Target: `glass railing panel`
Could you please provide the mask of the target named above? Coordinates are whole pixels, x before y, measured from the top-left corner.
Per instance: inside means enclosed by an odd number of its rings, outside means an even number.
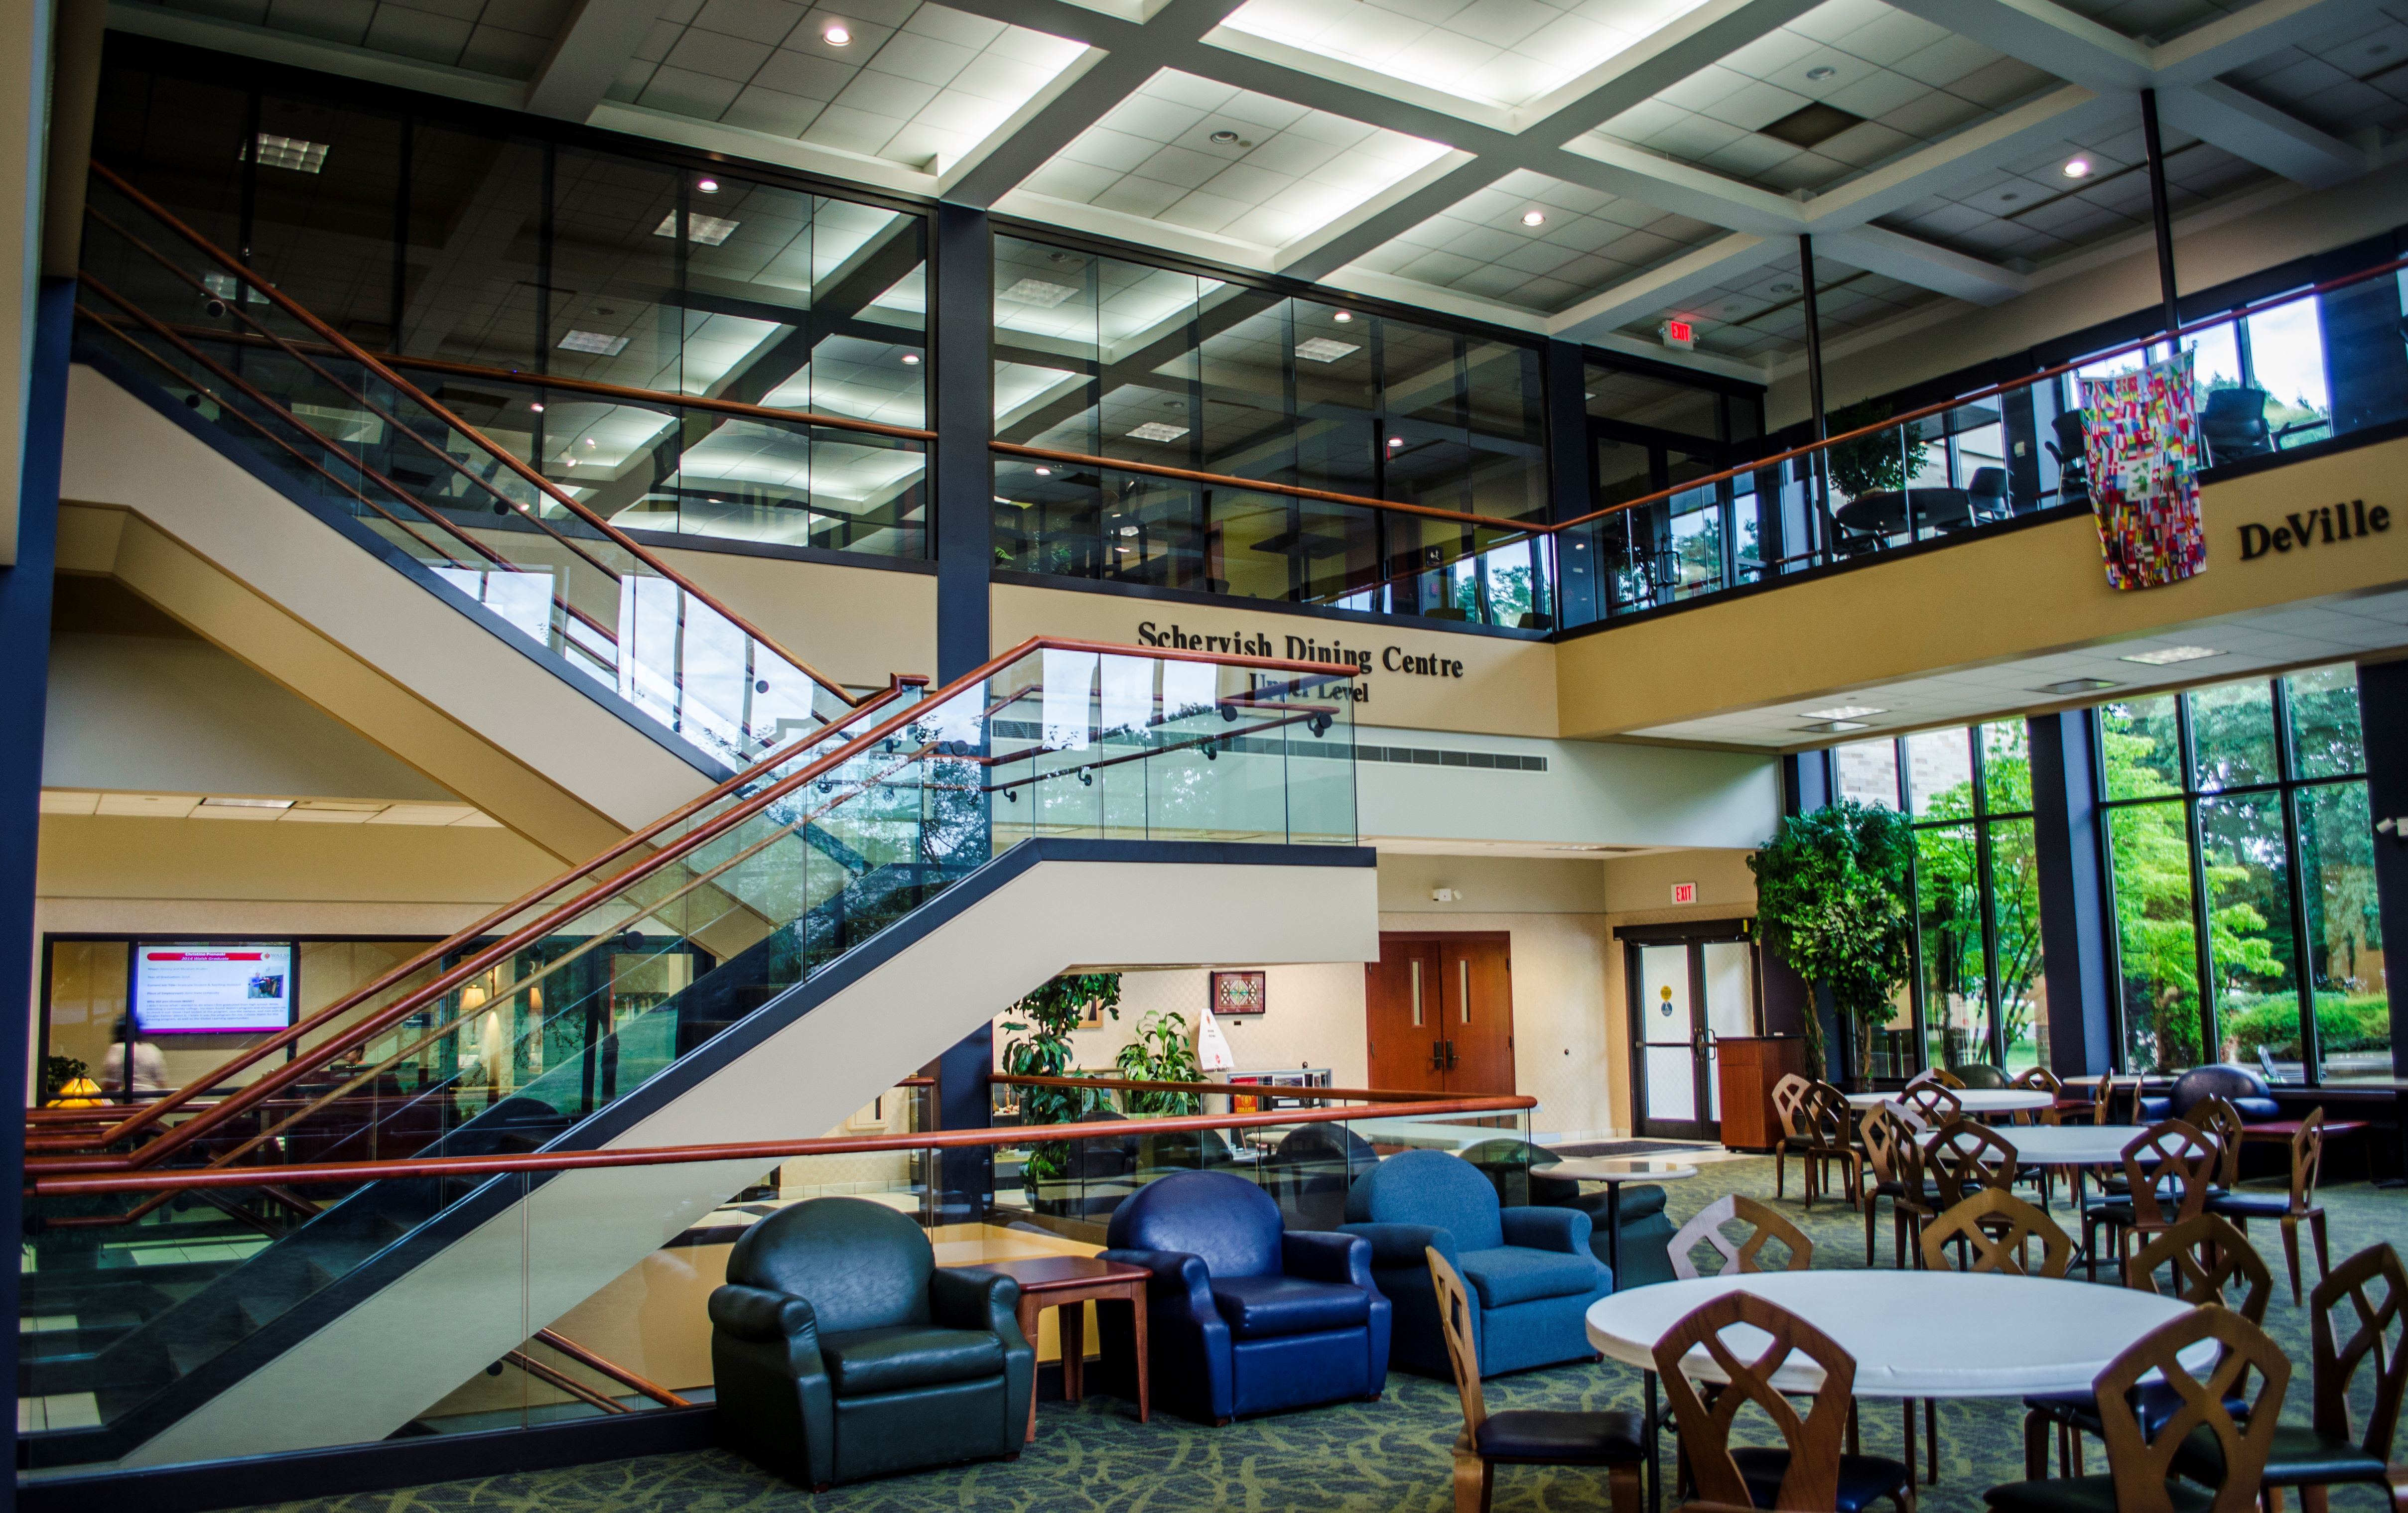
[[[219,262],[96,176],[80,307],[79,339],[156,384],[266,466],[296,498],[348,517],[464,600],[705,752],[732,765],[745,765],[847,709],[847,700],[603,525],[610,511],[581,512],[518,471],[496,443],[454,420],[271,299],[240,269]],[[680,407],[657,419],[673,443],[666,460],[674,489],[728,487],[744,508],[782,509],[824,470],[833,488],[858,491],[867,516],[840,529],[865,537],[905,526],[921,464],[917,450],[834,442],[763,421],[731,432],[727,416]],[[616,478],[564,491],[570,499],[586,492],[615,510],[642,502],[652,485],[615,504]],[[608,428],[598,421],[567,439],[558,474]],[[478,413],[498,418],[514,399],[483,393]]]

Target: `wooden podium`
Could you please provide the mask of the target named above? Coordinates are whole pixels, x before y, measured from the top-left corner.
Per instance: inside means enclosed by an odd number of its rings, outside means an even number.
[[[1802,1073],[1805,1042],[1802,1036],[1718,1037],[1714,1040],[1718,1064],[1721,1141],[1727,1149],[1770,1150],[1780,1142],[1784,1132],[1771,1102],[1772,1088],[1786,1075]]]

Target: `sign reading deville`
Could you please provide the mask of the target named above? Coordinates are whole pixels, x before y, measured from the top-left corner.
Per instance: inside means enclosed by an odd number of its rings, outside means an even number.
[[[2246,563],[2272,552],[2283,553],[2352,542],[2389,531],[2392,523],[2391,512],[2385,505],[2370,507],[2361,499],[2286,514],[2280,524],[2245,523],[2240,526],[2241,560]]]

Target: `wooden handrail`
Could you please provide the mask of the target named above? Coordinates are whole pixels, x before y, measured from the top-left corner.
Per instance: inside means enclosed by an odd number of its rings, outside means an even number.
[[[637,862],[627,869],[568,900],[343,1031],[234,1092],[203,1113],[170,1129],[157,1139],[124,1156],[70,1158],[40,1163],[47,1171],[114,1171],[147,1166],[358,1044],[512,956],[602,901],[741,824],[770,805],[910,723],[924,711],[1044,649],[1067,649],[1289,672],[1303,676],[1353,678],[1362,672],[1354,663],[1321,663],[1158,648],[1139,648],[1040,635],[1029,639],[871,725],[850,741],[818,757]]]
[[[369,369],[563,508],[570,512],[612,543],[808,677],[827,692],[852,707],[861,702],[714,596],[690,581],[609,521],[590,509],[403,377],[273,285],[264,280],[106,165],[94,160],[89,168],[207,257],[235,275],[243,284],[261,293],[280,309],[313,331],[322,341]]]
[[[908,690],[925,686],[924,676],[893,677],[887,688],[864,698],[841,720],[821,727],[628,835],[584,863],[493,911],[334,1003],[230,1058],[210,1072],[151,1103],[122,1112],[112,1127],[90,1137],[31,1136],[28,1151],[64,1150],[115,1144],[190,1103],[234,1075],[296,1042],[418,971],[489,932],[513,915],[639,849],[738,789],[760,778],[853,721],[900,697]],[[107,1113],[103,1110],[42,1110],[46,1113]]]
[[[179,1192],[259,1186],[265,1181],[290,1186],[344,1184],[390,1179],[437,1178],[725,1162],[766,1164],[800,1156],[965,1149],[1129,1136],[1134,1134],[1174,1134],[1349,1120],[1366,1117],[1357,1109],[1308,1109],[1248,1115],[1186,1116],[867,1136],[532,1153],[516,1155],[416,1158],[400,1161],[179,1170],[132,1175],[98,1174],[31,1177],[28,1189],[36,1197]],[[1516,1112],[1537,1107],[1537,1100],[1526,1094],[1438,1100],[1389,1106],[1381,1117],[1434,1118],[1452,1115]]]
[[[547,1327],[537,1332],[534,1337],[551,1349],[608,1377],[666,1406],[680,1407],[692,1406],[691,1400],[678,1394],[562,1335]]]

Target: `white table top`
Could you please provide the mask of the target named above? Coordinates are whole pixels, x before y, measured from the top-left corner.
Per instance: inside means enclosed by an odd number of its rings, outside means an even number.
[[[1554,1178],[1617,1184],[1636,1180],[1678,1180],[1697,1176],[1698,1167],[1672,1158],[1627,1157],[1570,1157],[1530,1168],[1532,1175]]]
[[[2058,1166],[2087,1165],[2121,1166],[2123,1149],[2145,1129],[2138,1125],[2042,1125],[2014,1126],[1999,1132],[2000,1137],[2014,1148],[2020,1161],[2037,1165]]]
[[[1654,1345],[1673,1324],[1710,1299],[1735,1289],[1752,1292],[1798,1313],[1856,1358],[1856,1394],[1877,1397],[2004,1397],[2087,1390],[2113,1359],[2150,1331],[2190,1311],[2180,1299],[2081,1281],[1938,1271],[1848,1270],[1744,1274],[1641,1286],[1602,1298],[1586,1312],[1590,1343],[1614,1360],[1652,1371]],[[1813,1391],[1822,1373],[1795,1353],[1772,1380],[1783,1391]],[[1735,1327],[1725,1337],[1743,1358],[1759,1355],[1766,1342],[1759,1331]],[[2215,1360],[2215,1343],[2204,1340],[2183,1355],[2186,1367],[2203,1371]],[[1719,1379],[1709,1356],[1698,1349],[1688,1359],[1696,1379]]]
[[[2034,1111],[2054,1106],[2055,1096],[2043,1091],[2025,1089],[1967,1089],[1952,1090],[1963,1113],[1970,1115]],[[1848,1093],[1845,1099],[1851,1107],[1861,1110],[1886,1104],[1894,1107],[1902,1106],[1899,1092],[1875,1092]]]

